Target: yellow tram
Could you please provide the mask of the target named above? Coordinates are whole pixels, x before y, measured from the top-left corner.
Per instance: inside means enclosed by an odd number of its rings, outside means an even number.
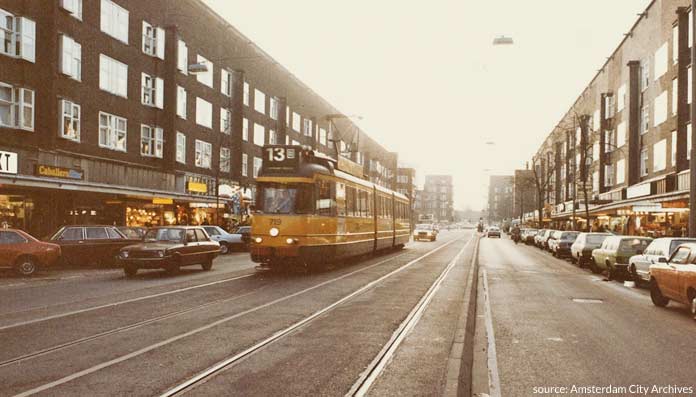
[[[307,148],[296,146],[271,145],[263,147],[263,163],[257,178],[257,192],[251,232],[251,256],[253,261],[272,267],[295,264],[313,266],[336,262],[351,257],[374,253],[381,250],[403,247],[410,237],[410,203],[408,197],[375,184],[362,178],[362,166],[342,158],[336,160]]]

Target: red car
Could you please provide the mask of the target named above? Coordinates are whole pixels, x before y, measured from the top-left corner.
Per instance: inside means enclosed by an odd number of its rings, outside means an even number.
[[[0,229],[0,268],[9,268],[14,269],[20,274],[24,276],[29,276],[36,272],[39,266],[51,266],[57,261],[61,254],[61,249],[59,245],[40,241],[23,231],[16,229]]]

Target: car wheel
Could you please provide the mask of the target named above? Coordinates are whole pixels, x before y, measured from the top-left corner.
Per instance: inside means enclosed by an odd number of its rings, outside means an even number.
[[[642,284],[642,279],[637,272],[635,266],[635,264],[631,264],[629,272],[631,280],[633,280],[635,284],[636,287],[640,287]]]
[[[657,283],[655,279],[652,279],[650,286],[650,293],[651,299],[654,305],[660,307],[665,307],[669,303],[669,299],[664,296],[661,292]]]
[[[138,268],[134,266],[124,266],[124,272],[126,276],[126,277],[130,278],[134,277],[137,273],[138,272]]]
[[[30,276],[35,273],[38,268],[36,261],[32,257],[28,256],[24,256],[19,258],[16,262],[15,267],[17,273],[25,277]]]
[[[229,253],[229,247],[227,243],[220,243],[220,253],[221,255],[225,255]]]
[[[616,275],[614,270],[610,263],[608,261],[605,263],[607,270],[607,280],[610,280],[608,281],[614,280]]]

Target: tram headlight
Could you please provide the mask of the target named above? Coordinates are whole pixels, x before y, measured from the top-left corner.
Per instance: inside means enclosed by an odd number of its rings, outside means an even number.
[[[279,235],[279,231],[278,229],[274,227],[275,228],[271,228],[269,231],[270,236],[275,237],[277,237]]]
[[[287,238],[286,241],[287,244],[291,245],[296,243],[297,241],[296,239],[292,238]]]
[[[261,237],[257,237],[254,239],[255,243],[259,244],[263,242],[263,239]]]

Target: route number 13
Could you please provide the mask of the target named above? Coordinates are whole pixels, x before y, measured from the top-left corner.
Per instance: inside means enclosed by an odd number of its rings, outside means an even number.
[[[281,162],[286,160],[286,155],[285,148],[268,148],[266,149],[268,156],[268,160],[270,161]]]

